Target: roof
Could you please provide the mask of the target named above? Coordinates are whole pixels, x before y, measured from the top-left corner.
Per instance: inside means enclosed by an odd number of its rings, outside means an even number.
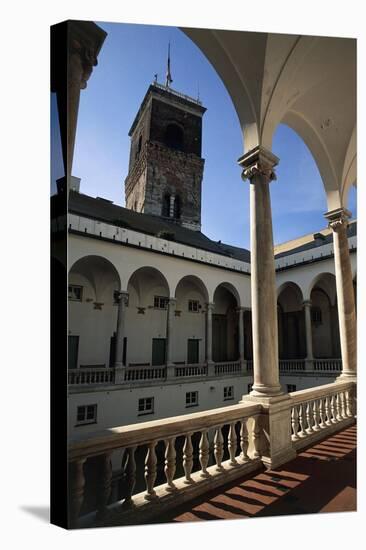
[[[69,195],[69,212],[89,218],[94,219],[128,229],[173,241],[200,249],[230,257],[241,261],[250,262],[250,252],[245,249],[235,247],[211,240],[201,232],[186,228],[176,223],[154,215],[135,212],[131,210],[114,204],[106,199],[96,198],[70,190]]]
[[[278,248],[283,250],[282,252],[275,254],[275,259],[277,259],[297,253],[316,248],[333,242],[333,233],[329,230],[325,230],[320,232],[304,236],[274,248]],[[356,236],[357,232],[357,220],[353,220],[349,222],[347,234],[348,238]]]

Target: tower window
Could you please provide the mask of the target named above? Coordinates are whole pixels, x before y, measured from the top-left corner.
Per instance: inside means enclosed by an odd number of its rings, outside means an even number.
[[[179,150],[183,150],[183,131],[178,125],[174,124],[169,124],[166,129],[165,136],[165,142],[168,147]]]
[[[174,218],[176,219],[180,219],[181,215],[181,201],[179,196],[176,196],[174,202]]]
[[[165,194],[163,198],[162,211],[162,216],[169,217],[170,215],[170,196],[169,194]]]
[[[136,153],[136,157],[134,158],[138,159],[141,151],[142,145],[142,135],[140,135],[138,141]]]

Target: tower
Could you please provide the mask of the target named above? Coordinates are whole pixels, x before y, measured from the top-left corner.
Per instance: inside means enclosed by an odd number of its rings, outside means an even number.
[[[155,82],[149,87],[129,132],[131,139],[129,170],[125,183],[126,207],[136,211],[161,216],[185,227],[199,231],[201,227],[201,191],[204,161],[201,157],[202,125],[202,117],[206,110],[199,101],[175,91],[170,88],[171,77],[169,69],[169,77],[165,86]]]

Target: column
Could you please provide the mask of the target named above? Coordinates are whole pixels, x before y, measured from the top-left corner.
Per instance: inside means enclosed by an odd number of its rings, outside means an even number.
[[[269,186],[270,182],[276,178],[274,168],[278,163],[279,159],[263,147],[259,146],[242,156],[238,162],[243,169],[242,178],[250,181],[251,273],[252,326],[253,338],[253,360],[254,382],[251,395],[270,397],[282,394],[279,378],[278,353],[277,301],[275,283],[275,272],[271,210]]]
[[[207,303],[206,306],[206,361],[208,365],[213,364],[212,355],[212,313],[214,309],[215,305],[214,303]]]
[[[348,219],[351,213],[342,207],[324,214],[329,221],[329,226],[333,232],[333,238],[336,284],[338,311],[340,338],[342,361],[342,373],[339,379],[355,379],[357,371],[356,354],[356,318],[352,274],[347,234]]]
[[[174,366],[173,359],[173,346],[172,329],[176,303],[178,301],[174,298],[169,298],[168,302],[167,313],[166,341],[166,363],[168,367]]]
[[[305,300],[302,305],[303,305],[305,317],[306,342],[306,357],[305,366],[306,370],[313,370],[313,355],[312,336],[311,313],[311,300]]]
[[[245,308],[243,307],[238,307],[237,309],[238,315],[238,319],[239,323],[238,324],[239,336],[238,340],[239,348],[239,359],[242,364],[244,363],[245,357],[245,350],[244,345],[245,347],[244,338],[244,314]]]
[[[125,332],[125,317],[126,307],[128,303],[128,293],[124,291],[115,293],[115,298],[118,303],[117,323],[116,332],[115,362],[115,368],[123,368],[123,348]]]

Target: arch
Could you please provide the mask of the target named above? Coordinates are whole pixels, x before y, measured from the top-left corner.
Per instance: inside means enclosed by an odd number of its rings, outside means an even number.
[[[179,288],[185,283],[192,284],[203,296],[206,304],[209,300],[209,296],[207,288],[203,281],[197,276],[195,275],[186,275],[181,278],[177,283],[175,288],[174,295],[176,298]]]
[[[216,287],[213,293],[213,301],[215,301],[215,295],[218,289],[221,287],[223,288],[233,295],[237,303],[237,307],[241,307],[241,302],[239,293],[235,286],[232,283],[228,282],[220,282]]]
[[[107,287],[112,287],[116,290],[121,290],[121,280],[118,271],[111,261],[99,255],[87,255],[76,260],[69,270],[68,282],[71,279],[73,274],[78,274],[88,281],[94,292],[96,301],[102,301],[102,296]]]
[[[278,300],[280,296],[287,288],[291,288],[297,295],[300,302],[301,304],[304,300],[303,292],[302,290],[298,284],[292,281],[286,281],[279,286],[277,290],[277,300]]]
[[[182,151],[184,150],[184,133],[182,128],[178,124],[174,123],[170,123],[166,126],[165,133],[165,143],[168,147]]]
[[[165,276],[157,268],[150,266],[144,266],[135,270],[129,277],[127,285],[127,291],[132,286],[136,293],[138,301],[140,304],[144,293],[148,293],[150,291],[156,286],[160,286],[163,288],[164,296],[170,297],[170,286]]]
[[[327,295],[329,300],[332,305],[334,305],[336,301],[336,287],[335,274],[328,272],[323,272],[316,275],[311,282],[309,286],[308,293],[309,297],[311,296],[311,292],[316,288],[320,289]]]

